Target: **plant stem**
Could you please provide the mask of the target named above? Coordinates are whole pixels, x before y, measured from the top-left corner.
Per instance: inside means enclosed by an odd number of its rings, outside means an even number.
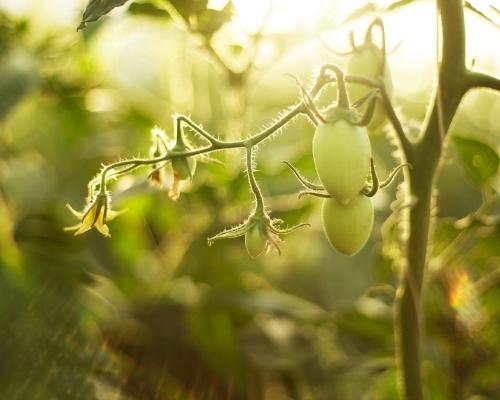
[[[187,117],[183,115],[177,115],[175,124],[177,133],[177,139],[181,135],[183,123],[188,125],[197,133],[210,142],[209,145],[191,150],[180,152],[168,152],[163,156],[144,159],[134,159],[121,161],[108,165],[102,169],[99,179],[101,180],[100,189],[103,193],[106,189],[106,183],[112,170],[121,167],[130,167],[134,169],[137,167],[156,164],[169,161],[177,157],[190,157],[215,151],[228,149],[253,147],[263,141],[282,128],[291,120],[299,114],[303,114],[309,117],[310,115],[304,102],[300,102],[294,106],[267,128],[251,136],[244,140],[232,141],[222,141],[204,130],[193,122]],[[327,76],[324,65],[320,70],[316,78],[316,82],[310,91],[309,96],[314,98],[330,80]]]
[[[246,167],[250,188],[254,196],[256,204],[255,208],[256,212],[260,213],[264,212],[264,201],[261,190],[257,183],[254,173],[253,153],[254,151],[252,146],[248,146],[246,149]]]
[[[433,200],[433,186],[443,147],[444,138],[466,89],[465,48],[465,31],[463,9],[463,2],[459,0],[436,0],[441,19],[442,39],[442,56],[439,72],[437,88],[421,134],[413,152],[409,154],[409,161],[413,167],[409,183],[409,194],[416,199],[416,203],[410,210],[409,216],[408,237],[405,246],[406,265],[396,299],[396,329],[398,363],[403,376],[403,393],[407,400],[424,400],[421,371],[421,341],[422,331],[420,310],[427,251],[431,229]]]

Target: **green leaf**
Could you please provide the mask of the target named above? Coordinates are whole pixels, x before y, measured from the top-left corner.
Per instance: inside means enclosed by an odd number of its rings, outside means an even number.
[[[223,9],[217,10],[207,9],[208,0],[169,0],[170,4],[175,8],[177,12],[193,30],[197,31],[202,34],[205,38],[210,39],[214,33],[222,27],[234,14],[234,10],[231,0],[226,4]]]
[[[98,20],[99,18],[108,13],[113,9],[124,4],[127,0],[90,0],[84,12],[82,20],[80,24],[77,29],[77,31],[81,29],[85,28],[87,23]]]
[[[224,9],[219,11],[207,9],[202,13],[198,15],[198,31],[204,35],[205,37],[209,38],[225,24],[233,15],[233,11],[231,3],[229,3]]]
[[[152,3],[147,2],[145,3],[133,3],[129,6],[128,10],[131,14],[136,15],[147,15],[155,17],[164,17],[169,18],[170,16],[167,11],[158,7]]]
[[[474,184],[483,185],[492,177],[496,175],[499,167],[499,157],[495,150],[483,143],[475,140],[465,138],[458,136],[453,136],[453,143],[467,176],[471,179]]]
[[[170,3],[183,18],[187,23],[191,15],[195,15],[203,13],[207,8],[208,0],[169,0]]]
[[[231,304],[238,306],[251,312],[251,313],[262,312],[271,313],[277,316],[292,318],[297,320],[314,322],[328,320],[331,316],[329,313],[317,305],[309,301],[288,293],[272,290],[260,290],[248,295],[246,294],[241,294],[234,296],[231,300]]]
[[[38,88],[40,84],[38,73],[35,62],[29,55],[19,51],[13,51],[4,56],[0,62],[0,122],[4,119],[15,106],[28,95]]]

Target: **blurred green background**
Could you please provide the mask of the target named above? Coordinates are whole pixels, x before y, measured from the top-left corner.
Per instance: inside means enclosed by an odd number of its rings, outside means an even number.
[[[325,61],[345,65],[346,59],[332,54],[322,42],[341,51],[347,50],[349,29],[361,40],[370,16],[342,23],[364,1],[274,1],[267,15],[265,2],[170,1],[170,16],[151,2],[129,2],[76,33],[86,2],[82,0],[0,0],[0,399],[397,399],[392,306],[401,266],[397,236],[398,227],[391,206],[396,197],[396,184],[376,196],[376,221],[371,240],[356,257],[346,257],[333,251],[322,234],[318,199],[296,199],[300,187],[281,161],[290,160],[312,179],[316,179],[311,154],[312,127],[302,116],[260,147],[257,176],[273,215],[290,225],[308,221],[312,227],[287,236],[282,253],[254,259],[247,257],[243,240],[220,241],[208,248],[206,238],[245,219],[253,205],[238,150],[214,155],[219,162],[199,163],[195,178],[176,203],[147,184],[147,170],[122,179],[112,186],[113,207],[130,210],[109,224],[113,238],[106,239],[94,231],[76,238],[62,229],[75,223],[63,205],[83,208],[87,182],[104,163],[149,152],[151,127],[163,127],[172,139],[172,114],[184,112],[211,132],[232,140],[255,132],[298,99],[298,89],[288,72],[307,85],[315,68]],[[494,92],[478,91],[468,94],[454,122],[450,139],[438,184],[435,238],[430,262],[425,307],[427,329],[424,367],[426,391],[431,399],[500,399],[500,231],[497,224],[459,230],[454,222],[474,211],[499,190],[498,171],[481,175],[485,163],[498,166],[500,97]],[[414,131],[421,124],[431,92],[436,61],[435,7],[424,0],[385,15],[398,112]],[[478,69],[500,75],[499,25],[467,12],[468,60]],[[392,143],[382,134],[371,138],[381,176],[397,164]],[[489,214],[498,215],[498,204],[493,202]]]

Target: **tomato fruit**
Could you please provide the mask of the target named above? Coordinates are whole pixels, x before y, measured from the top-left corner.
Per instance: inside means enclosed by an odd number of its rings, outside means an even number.
[[[174,201],[178,199],[180,195],[180,181],[192,179],[196,168],[196,160],[192,157],[174,157],[171,162],[172,166],[173,178],[172,184],[169,191],[169,197]],[[191,149],[182,141],[176,144],[172,149],[173,152],[185,152]]]
[[[373,43],[369,42],[354,50],[348,62],[347,69],[347,74],[351,75],[364,77],[372,80],[376,80],[380,79],[385,86],[388,96],[392,97],[393,90],[391,73],[382,50]],[[379,99],[376,104],[373,116],[368,128],[369,132],[374,134],[378,132],[386,120],[386,114],[382,103]],[[347,85],[348,95],[351,103],[364,96],[372,89],[363,85],[352,83]],[[360,109],[361,113],[366,110],[367,102]],[[380,67],[384,65],[383,71]]]
[[[370,168],[371,148],[366,128],[355,126],[342,118],[335,122],[319,124],[313,138],[313,156],[317,173],[325,189],[340,202],[345,203],[358,195],[364,184]]]
[[[262,232],[262,228],[260,223],[255,223],[245,234],[245,243],[246,249],[249,255],[253,258],[257,257],[265,252],[268,246],[267,239],[266,235]]]
[[[172,159],[172,169],[175,177],[180,180],[192,179],[196,168],[196,159],[192,157],[176,157]],[[179,141],[172,149],[173,152],[185,152],[190,150],[189,146],[187,146],[182,140],[179,144]]]
[[[176,158],[172,159],[172,168],[175,176],[176,176],[181,180],[192,179],[196,168],[196,160],[191,157],[187,158]]]
[[[324,233],[333,247],[340,252],[346,255],[354,255],[365,245],[370,235],[373,225],[374,215],[374,211],[371,199],[363,195],[359,195],[347,204],[343,204],[334,199],[325,199],[322,208],[322,220]]]

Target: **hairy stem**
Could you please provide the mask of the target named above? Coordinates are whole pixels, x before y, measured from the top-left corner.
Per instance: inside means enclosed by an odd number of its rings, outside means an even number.
[[[117,162],[104,167],[100,174],[100,189],[103,193],[106,189],[106,181],[114,174],[109,174],[117,168],[124,167],[130,167],[134,169],[140,166],[146,166],[169,161],[177,157],[190,157],[215,151],[228,149],[253,147],[263,141],[282,128],[291,120],[298,115],[303,114],[309,117],[310,115],[307,107],[305,103],[301,101],[273,123],[271,126],[243,140],[233,141],[222,141],[204,130],[193,122],[187,117],[183,115],[178,115],[175,122],[176,134],[177,139],[182,139],[182,124],[188,125],[196,132],[206,139],[210,144],[206,146],[187,151],[179,152],[175,152],[171,151],[159,157],[126,160]],[[327,76],[325,67],[323,65],[318,74],[314,85],[308,94],[312,98],[316,97],[323,87],[332,81]]]
[[[396,113],[386,89],[383,84],[366,78],[354,76],[346,76],[346,82],[357,83],[380,90],[380,95],[389,120],[394,129],[398,141],[398,145],[401,150],[403,158],[403,162],[407,161],[412,155],[414,146],[413,145],[408,138],[405,133],[401,122]]]
[[[254,174],[254,161],[253,163],[254,148],[250,145],[246,150],[246,167],[250,188],[254,196],[256,204],[256,211],[260,213],[264,211],[264,202],[263,198],[262,193],[259,187]]]
[[[422,325],[420,309],[428,243],[431,230],[433,194],[433,186],[443,147],[443,140],[465,91],[465,31],[463,11],[463,2],[459,0],[436,0],[441,20],[442,40],[442,57],[439,69],[437,88],[421,134],[413,152],[408,157],[414,169],[410,176],[409,189],[410,195],[416,198],[416,204],[410,209],[408,238],[404,249],[407,262],[398,291],[396,305],[396,329],[398,361],[402,373],[403,391],[405,398],[409,400],[420,400],[424,399],[421,371],[421,351]]]

